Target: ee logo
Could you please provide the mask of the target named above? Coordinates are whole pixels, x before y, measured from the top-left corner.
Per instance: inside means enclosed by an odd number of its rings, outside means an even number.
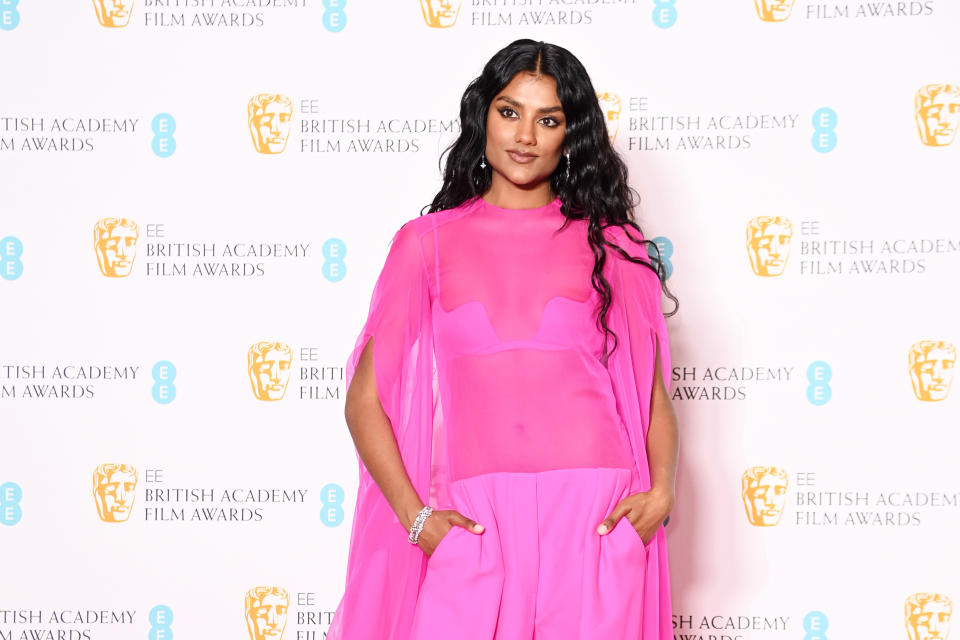
[[[19,0],[0,0],[0,29],[8,31],[15,29],[18,25],[20,21],[20,15],[17,9]]]
[[[173,640],[173,632],[170,626],[173,620],[173,616],[172,609],[165,605],[156,605],[150,610],[149,615],[150,628],[148,636],[148,640]]]
[[[652,239],[652,241],[656,246],[656,250],[648,245],[648,253],[655,267],[657,266],[657,259],[662,263],[665,276],[665,278],[669,278],[672,274],[673,270],[671,259],[675,248],[669,238],[663,236],[659,236]]]
[[[8,526],[16,525],[22,519],[22,511],[20,506],[20,502],[22,498],[22,489],[16,482],[7,482],[0,485],[0,524]]]
[[[838,119],[837,113],[832,109],[828,107],[822,107],[813,114],[812,121],[814,132],[812,139],[813,148],[820,153],[826,153],[831,151],[836,147],[837,141],[837,136],[834,130],[837,125]]]
[[[16,236],[8,236],[0,239],[0,277],[6,280],[16,280],[22,275],[23,269],[23,264],[21,258],[23,251],[23,244]],[[4,1],[0,0],[0,4]]]
[[[322,0],[324,11],[322,21],[325,28],[329,31],[335,33],[341,31],[346,25],[347,18],[344,9],[347,0]]]
[[[344,242],[337,238],[329,238],[322,246],[322,254],[325,260],[322,269],[322,273],[327,280],[333,282],[337,282],[343,279],[346,274],[346,266],[343,260],[346,252],[346,247]]]
[[[803,618],[803,628],[805,632],[804,640],[827,640],[826,631],[828,624],[828,619],[826,615],[819,611],[811,611]]]
[[[343,522],[344,516],[343,504],[345,493],[342,487],[335,483],[330,483],[321,489],[322,502],[321,521],[326,525],[332,527],[337,526]]]
[[[176,396],[176,388],[173,382],[176,376],[176,367],[169,361],[163,360],[156,363],[152,369],[152,375],[154,382],[151,392],[154,400],[160,404],[167,404],[173,401]]]
[[[822,406],[831,400],[832,390],[829,384],[832,377],[832,370],[829,364],[823,361],[815,361],[809,365],[806,373],[809,384],[806,391],[808,401],[815,406]]]
[[[176,148],[176,142],[173,136],[176,128],[176,122],[172,115],[165,113],[159,113],[151,120],[151,127],[154,134],[151,145],[153,151],[158,157],[165,158],[171,156],[174,152]]]
[[[652,16],[653,21],[656,26],[660,28],[668,28],[674,25],[678,16],[675,4],[676,0],[654,0],[655,7]]]

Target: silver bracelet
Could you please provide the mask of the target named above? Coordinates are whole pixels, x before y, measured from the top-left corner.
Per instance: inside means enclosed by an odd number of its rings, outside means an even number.
[[[408,541],[413,544],[417,544],[418,540],[419,534],[427,517],[432,513],[433,509],[429,504],[421,509],[410,528],[410,532],[408,537]]]

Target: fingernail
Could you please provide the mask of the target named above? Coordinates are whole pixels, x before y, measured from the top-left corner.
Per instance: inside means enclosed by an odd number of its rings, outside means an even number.
[[[474,525],[474,530],[478,532],[482,532],[484,529],[483,525],[482,525],[478,523]]]
[[[603,524],[601,524],[597,530],[600,535],[607,533],[608,529],[607,525]]]

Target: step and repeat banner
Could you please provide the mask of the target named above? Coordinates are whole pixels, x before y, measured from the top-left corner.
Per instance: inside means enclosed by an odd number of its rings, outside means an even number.
[[[565,45],[585,63],[641,201],[639,223],[660,247],[681,309],[668,320],[675,361],[669,388],[680,420],[681,450],[676,507],[668,525],[676,640],[948,639],[960,593],[959,389],[954,377],[960,334],[960,221],[956,188],[960,165],[960,54],[956,51],[960,4],[953,1],[700,0],[0,0],[0,640],[323,639],[342,592],[358,476],[355,450],[343,419],[345,361],[366,315],[372,287],[395,231],[430,202],[440,183],[438,157],[459,132],[458,99],[492,53],[519,36]]]

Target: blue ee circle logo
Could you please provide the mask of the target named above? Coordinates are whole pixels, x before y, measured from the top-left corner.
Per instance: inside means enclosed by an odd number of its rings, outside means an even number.
[[[322,2],[324,9],[322,20],[325,29],[334,33],[341,31],[346,25],[347,17],[344,11],[346,0],[323,0]]]
[[[16,280],[23,274],[23,265],[21,258],[23,251],[23,244],[16,236],[8,236],[0,239],[0,277],[6,280]]]
[[[165,113],[159,113],[151,120],[151,128],[154,134],[151,145],[153,151],[158,157],[165,158],[170,156],[176,151],[176,142],[173,136],[176,128],[176,122],[172,115]]]
[[[22,511],[20,505],[23,494],[21,487],[16,482],[7,482],[0,485],[0,524],[8,526],[16,525],[22,519]]]
[[[346,266],[343,260],[346,253],[346,246],[344,242],[337,238],[329,238],[322,246],[322,254],[324,261],[322,268],[323,275],[328,281],[337,282],[343,279],[346,274]]]
[[[0,30],[4,30],[9,31],[15,29],[18,25],[20,21],[20,15],[16,7],[20,0],[0,0]]]
[[[831,151],[836,147],[837,141],[837,136],[834,130],[837,125],[838,119],[837,113],[832,109],[828,107],[822,107],[813,114],[812,121],[814,132],[812,139],[813,148],[820,153],[826,153]]]
[[[669,238],[662,236],[657,236],[651,240],[656,247],[648,245],[648,253],[651,259],[653,266],[656,267],[658,259],[663,266],[665,278],[669,278],[673,272],[673,266],[670,259],[674,252],[674,246]]]
[[[156,363],[152,369],[152,376],[154,383],[151,392],[155,401],[160,404],[168,404],[174,400],[176,396],[176,388],[173,382],[176,376],[176,367],[169,361],[163,360]]]
[[[675,0],[654,0],[655,7],[652,16],[653,23],[660,28],[671,28],[675,23],[678,16],[675,4]]]
[[[148,636],[149,640],[173,640],[173,633],[171,626],[173,619],[173,613],[171,607],[164,605],[156,605],[150,610],[149,615],[150,628]]]
[[[806,374],[809,384],[806,391],[807,398],[810,403],[816,406],[821,406],[829,402],[832,396],[832,390],[829,384],[832,377],[832,370],[829,364],[823,361],[815,361],[808,366]]]
[[[819,611],[811,611],[803,618],[803,628],[805,632],[804,640],[828,640],[825,632],[828,626],[828,619],[826,615]]]
[[[335,483],[330,483],[321,489],[322,502],[321,517],[321,522],[330,527],[334,527],[340,525],[344,519],[343,501],[344,503],[345,491],[341,486]]]

